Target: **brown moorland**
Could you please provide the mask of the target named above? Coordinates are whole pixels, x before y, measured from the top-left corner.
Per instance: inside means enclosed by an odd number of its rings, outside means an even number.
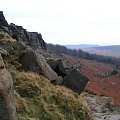
[[[82,59],[75,57],[63,54],[63,58],[66,59],[67,59],[67,64],[71,65],[69,66],[73,66],[75,67],[82,73],[87,76],[90,80],[90,81],[87,85],[85,89],[85,90],[97,95],[103,96],[107,96],[112,97],[113,101],[113,105],[115,106],[119,106],[120,108],[120,70],[118,70],[118,74],[116,75],[110,75],[109,73],[114,70],[116,70],[116,66],[114,65],[103,63],[95,61],[88,60]]]

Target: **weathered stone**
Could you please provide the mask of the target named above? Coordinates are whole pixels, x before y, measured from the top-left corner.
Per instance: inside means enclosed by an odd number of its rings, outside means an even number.
[[[8,24],[4,16],[2,11],[0,11],[0,26],[3,26],[8,27]]]
[[[64,78],[63,81],[63,85],[64,85],[69,88],[75,92],[79,94],[81,94],[81,93],[84,89],[86,85],[89,80],[87,77],[80,73],[75,69],[73,69],[70,71],[69,72]]]
[[[66,75],[66,71],[64,67],[61,59],[56,60],[52,59],[49,59],[47,62],[50,66],[58,75],[59,76],[65,77],[64,76]]]
[[[28,34],[27,33],[26,28],[25,30],[22,26],[18,26],[12,23],[9,25],[9,27],[11,31],[11,36],[18,41],[21,41],[28,42],[29,38]]]
[[[0,120],[8,120],[8,114],[6,104],[2,94],[0,92]],[[1,84],[0,86],[1,88]]]
[[[2,26],[0,26],[0,31],[3,31],[9,33],[9,31],[8,27]]]
[[[0,120],[17,120],[16,108],[15,105],[13,93],[13,83],[12,78],[9,72],[5,69],[0,69]]]
[[[29,38],[29,42],[31,46],[39,49],[43,49],[46,50],[47,48],[46,49],[46,44],[43,39],[41,34],[39,34],[36,32],[28,32]]]
[[[15,52],[12,45],[9,43],[5,43],[3,47],[9,54],[14,54]]]
[[[0,47],[0,54],[3,56],[7,56],[8,54],[8,52],[4,49]]]
[[[62,76],[59,76],[56,82],[58,85],[62,84],[63,80]]]
[[[32,71],[36,72],[40,74],[42,74],[50,80],[57,80],[58,78],[57,74],[55,73],[47,63],[42,55],[36,51],[31,51],[22,56],[20,61],[22,65],[22,66],[24,69],[24,70],[28,71]]]
[[[4,68],[4,63],[0,52],[0,69],[3,68]]]
[[[37,33],[38,32],[27,32],[26,29],[25,30],[22,26],[18,26],[12,23],[9,25],[9,27],[12,33],[12,37],[18,41],[23,41],[27,44],[36,49],[37,48],[38,49],[42,49],[46,50],[46,44],[42,38],[42,35]]]
[[[51,81],[52,84],[57,85],[62,85],[63,79],[60,75],[56,80]]]

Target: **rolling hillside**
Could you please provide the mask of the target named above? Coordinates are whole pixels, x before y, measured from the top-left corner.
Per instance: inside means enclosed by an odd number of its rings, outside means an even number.
[[[79,49],[88,48],[99,47],[99,45],[95,45],[94,43],[94,45],[84,44],[80,44],[76,45],[63,45],[69,49]]]
[[[83,50],[90,53],[95,54],[104,55],[109,56],[120,57],[120,45],[115,45],[111,46],[102,46],[98,47],[86,48],[81,49]]]
[[[100,46],[95,44],[91,45],[87,44],[80,44],[76,45],[63,45],[69,49],[77,49],[75,50],[81,49],[86,52],[93,54],[103,55],[107,56],[120,57],[120,51],[119,53],[120,49],[120,45],[116,45],[106,46]]]

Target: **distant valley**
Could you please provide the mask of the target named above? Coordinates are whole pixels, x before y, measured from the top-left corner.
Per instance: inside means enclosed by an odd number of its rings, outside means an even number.
[[[107,56],[120,57],[120,45],[114,45],[106,46],[92,45],[83,44],[79,45],[65,45],[67,48],[72,49],[82,49],[82,50],[92,54],[104,55]]]
[[[95,54],[103,55],[107,56],[120,57],[120,45],[114,45],[110,46],[102,46],[89,48],[85,48],[81,49],[83,50],[90,53]]]

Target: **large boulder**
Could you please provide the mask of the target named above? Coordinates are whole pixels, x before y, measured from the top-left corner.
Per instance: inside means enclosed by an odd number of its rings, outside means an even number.
[[[59,76],[65,77],[64,76],[66,75],[66,71],[64,67],[61,59],[56,60],[54,59],[51,59],[47,60],[47,62],[50,66],[58,75]]]
[[[21,63],[24,70],[28,71],[32,71],[36,72],[40,74],[42,74],[50,80],[57,80],[58,78],[57,74],[55,73],[47,63],[42,55],[36,51],[29,51],[29,52],[23,55],[20,59],[20,63]]]
[[[3,68],[0,68],[0,120],[17,120],[16,108],[15,105],[13,93],[13,83],[11,75],[5,68],[1,69]]]
[[[70,70],[68,74],[64,77],[63,81],[63,85],[69,88],[75,92],[79,94],[81,94],[84,89],[86,85],[89,80],[87,77],[80,73],[75,69],[71,69],[73,70]]]

